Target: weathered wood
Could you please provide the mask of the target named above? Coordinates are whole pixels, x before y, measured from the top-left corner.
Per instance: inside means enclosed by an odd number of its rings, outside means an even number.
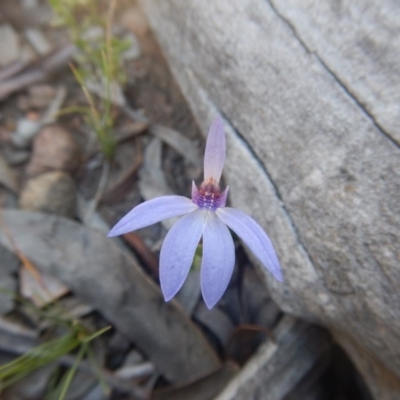
[[[30,260],[40,271],[55,276],[64,282],[75,294],[100,311],[116,328],[137,345],[163,375],[173,382],[183,382],[204,376],[218,367],[220,363],[214,351],[199,330],[189,319],[175,302],[165,303],[159,289],[144,273],[133,258],[113,241],[100,232],[89,229],[71,220],[52,215],[14,210],[3,210],[0,233],[0,244],[11,250],[16,248]],[[13,238],[15,245],[9,242],[9,235]]]
[[[284,269],[285,284],[276,283],[265,271],[266,282],[278,304],[286,311],[329,327],[356,363],[377,399],[397,399],[400,392],[400,270],[398,266],[400,255],[400,155],[398,142],[399,100],[398,84],[400,23],[398,2],[344,1],[335,9],[333,0],[317,2],[297,1],[271,2],[260,0],[226,0],[215,2],[201,2],[193,0],[141,0],[177,80],[205,134],[214,115],[220,113],[225,117],[228,139],[228,149],[225,176],[230,186],[230,200],[232,205],[252,214],[265,228],[275,244]],[[362,51],[358,41],[363,37],[372,42],[374,51]],[[367,360],[377,360],[371,369]]]
[[[223,390],[226,385],[239,370],[239,365],[229,361],[210,374],[198,380],[179,387],[174,387],[163,390],[156,391],[152,393],[151,400],[214,400],[216,396]]]
[[[283,400],[299,382],[313,367],[316,363],[328,350],[331,344],[330,336],[320,328],[296,320],[286,315],[274,332],[274,341],[270,340],[260,347],[257,352],[234,379],[230,382],[222,393],[215,400],[248,400],[252,399]]]

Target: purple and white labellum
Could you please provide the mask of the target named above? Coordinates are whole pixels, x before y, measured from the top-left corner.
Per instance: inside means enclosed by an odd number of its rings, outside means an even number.
[[[228,186],[222,193],[220,190],[219,184],[209,178],[208,182],[204,181],[201,185],[199,190],[193,181],[192,186],[192,202],[196,205],[201,209],[207,209],[212,211],[216,211],[216,209],[221,207],[225,207],[227,197],[229,189]]]

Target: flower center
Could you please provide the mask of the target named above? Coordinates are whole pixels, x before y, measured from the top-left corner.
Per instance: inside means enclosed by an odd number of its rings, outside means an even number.
[[[224,207],[226,203],[227,190],[221,192],[219,185],[214,179],[210,178],[201,184],[199,190],[193,182],[192,193],[192,199],[193,203],[197,205],[201,209],[206,209],[214,211],[220,207]]]

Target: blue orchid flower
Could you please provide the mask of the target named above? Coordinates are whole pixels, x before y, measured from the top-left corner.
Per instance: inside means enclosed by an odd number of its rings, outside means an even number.
[[[191,199],[175,195],[156,198],[136,206],[111,229],[107,236],[113,237],[142,228],[172,217],[183,216],[170,230],[166,236],[161,249],[160,258],[160,282],[165,301],[171,300],[181,288],[189,272],[196,249],[202,238],[203,250],[201,266],[201,289],[206,306],[210,309],[220,300],[228,285],[233,271],[235,259],[234,243],[228,227],[244,242],[257,258],[272,274],[279,282],[283,280],[280,264],[271,241],[261,227],[250,217],[241,211],[225,206],[229,188],[221,191],[219,184],[225,160],[226,148],[223,120],[218,116],[211,125],[206,144],[204,163],[204,180],[198,189],[193,181]]]

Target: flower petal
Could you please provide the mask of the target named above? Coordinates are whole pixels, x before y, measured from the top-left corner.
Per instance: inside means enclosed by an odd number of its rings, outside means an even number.
[[[205,151],[204,164],[204,180],[207,181],[207,179],[212,178],[219,182],[222,172],[225,160],[226,148],[225,136],[223,122],[221,117],[217,117],[213,122],[210,129],[207,139]]]
[[[203,237],[203,252],[201,268],[201,286],[204,300],[209,310],[219,301],[226,289],[231,278],[234,266],[235,258],[235,254],[234,245],[231,234],[225,224],[213,212],[209,210],[204,228]]]
[[[134,208],[117,223],[110,231],[107,236],[111,237],[121,235],[153,224],[165,219],[182,215],[188,213],[197,209],[197,206],[189,199],[183,196],[171,195],[173,196],[165,196],[153,199],[140,204]]]
[[[165,301],[169,301],[179,291],[185,280],[190,269],[197,246],[203,232],[205,211],[197,210],[182,217],[169,231],[162,245],[160,256],[160,282]]]
[[[267,235],[263,230],[251,217],[236,209],[227,207],[223,208],[219,208],[216,212],[223,222],[237,234],[261,262],[273,275],[278,281],[283,281],[283,277],[279,261],[273,246]]]

